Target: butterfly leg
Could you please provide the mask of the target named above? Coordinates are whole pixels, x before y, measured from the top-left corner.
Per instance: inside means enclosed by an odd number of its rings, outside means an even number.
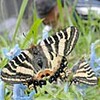
[[[37,89],[37,87],[35,85],[33,86],[36,93],[38,92]]]

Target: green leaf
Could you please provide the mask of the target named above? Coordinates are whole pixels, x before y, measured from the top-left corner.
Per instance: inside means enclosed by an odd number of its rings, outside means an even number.
[[[42,20],[38,19],[33,23],[33,24],[30,29],[30,30],[26,36],[25,40],[24,41],[21,46],[23,48],[25,48],[26,44],[32,39],[32,44],[34,41],[34,44],[36,44],[38,39],[38,28],[42,22]]]
[[[25,11],[26,5],[27,7],[28,0],[23,0],[20,10],[16,24],[15,29],[15,31],[13,36],[13,40],[14,42],[18,31],[18,29],[19,27],[24,13]]]

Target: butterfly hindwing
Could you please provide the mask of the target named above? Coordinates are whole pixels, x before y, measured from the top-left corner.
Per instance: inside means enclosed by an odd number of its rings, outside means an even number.
[[[97,83],[97,78],[93,70],[90,65],[85,59],[81,59],[78,63],[78,64],[73,67],[72,72],[74,73],[73,76],[72,82],[76,83],[79,82],[77,83],[82,83],[90,85],[96,85]]]

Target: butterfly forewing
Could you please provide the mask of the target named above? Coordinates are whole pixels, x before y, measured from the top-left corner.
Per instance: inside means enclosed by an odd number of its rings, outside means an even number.
[[[56,32],[54,35],[47,38],[40,43],[41,47],[42,47],[44,52],[47,51],[49,52],[47,53],[52,52],[58,55],[65,56],[69,55],[70,53],[73,49],[78,39],[79,35],[77,28],[72,26],[73,27],[69,27],[59,31],[60,32]],[[53,54],[46,54],[48,57],[52,55]]]
[[[6,66],[2,69],[1,74],[1,78],[5,81],[11,83],[17,83],[26,82],[27,80],[31,80],[30,79],[34,74],[34,69],[31,63],[30,62],[30,61],[32,58],[31,52],[30,54],[28,50],[24,50],[24,52],[23,50],[19,56],[17,56],[9,62],[7,63],[9,64],[5,65]]]
[[[76,27],[72,27],[74,26],[63,29],[58,32],[57,32],[52,36],[49,37],[42,41],[41,42],[40,44],[39,44],[43,51],[46,57],[51,64],[52,68],[56,67],[60,67],[59,66],[63,57],[66,57],[73,49],[78,39],[79,35],[78,30],[77,31]]]
[[[78,64],[73,67],[72,72],[74,73],[73,76],[73,82],[77,82],[75,83],[79,82],[77,83],[82,83],[90,85],[96,85],[97,83],[97,78],[94,72],[89,64],[85,59],[81,59]]]

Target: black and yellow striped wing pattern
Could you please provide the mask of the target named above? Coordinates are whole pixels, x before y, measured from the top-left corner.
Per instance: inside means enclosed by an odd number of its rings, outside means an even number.
[[[79,34],[77,28],[72,26],[73,27],[70,27],[63,29],[58,32],[57,32],[52,36],[49,37],[41,42],[40,44],[44,52],[47,51],[48,51],[48,54],[46,54],[47,57],[51,59],[52,59],[52,53],[50,55],[50,52],[52,52],[56,54],[62,56],[66,56],[70,54],[70,53],[73,49],[76,44],[77,40],[78,40]]]
[[[44,80],[44,77],[48,77],[49,75],[49,82],[52,82],[57,79],[64,70],[65,67],[67,67],[67,61],[66,56],[70,54],[70,53],[73,49],[78,39],[79,34],[78,33],[77,28],[72,26],[61,30],[60,31],[55,33],[54,35],[47,38],[42,41],[37,46],[33,46],[30,48],[22,51],[20,55],[12,59],[14,60],[9,61],[2,70],[1,72],[1,76],[2,80],[3,80],[9,83],[27,83],[29,85],[33,84],[35,86],[41,86],[46,84],[46,80]]]
[[[63,29],[58,32],[57,32],[52,36],[51,36],[44,40],[40,43],[40,47],[41,47],[45,55],[48,60],[48,66],[49,64],[48,68],[51,68],[53,72],[52,76],[51,74],[50,76],[51,76],[49,80],[49,82],[52,82],[57,79],[58,76],[60,76],[60,73],[63,73],[65,68],[66,68],[68,63],[66,57],[67,56],[68,56],[75,46],[77,42],[79,35],[77,28],[72,26],[73,27],[70,27]]]
[[[4,67],[1,72],[1,76],[2,80],[3,80],[9,83],[17,83],[26,82],[26,81],[31,79],[34,75],[34,68],[30,62],[29,60],[32,59],[32,55],[30,54],[28,50],[23,50],[25,51],[22,51],[20,55],[15,57],[15,58],[7,63]]]
[[[97,85],[97,82],[98,80],[93,70],[88,62],[83,58],[78,62],[79,63],[75,65],[72,69],[73,77],[72,76],[72,81],[70,82],[75,83],[81,83],[89,85]]]

